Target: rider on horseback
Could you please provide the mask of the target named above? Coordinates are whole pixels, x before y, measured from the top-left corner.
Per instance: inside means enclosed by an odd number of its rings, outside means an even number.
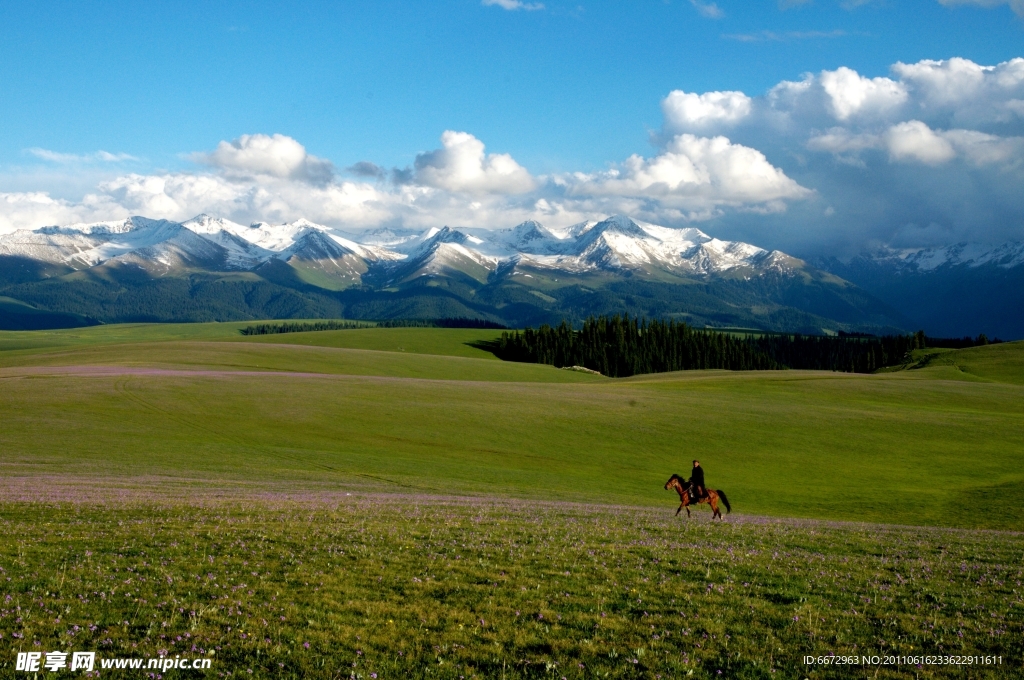
[[[704,475],[704,472],[698,460],[694,460],[691,476],[689,483],[690,487],[689,492],[694,501],[698,501],[706,495]]]

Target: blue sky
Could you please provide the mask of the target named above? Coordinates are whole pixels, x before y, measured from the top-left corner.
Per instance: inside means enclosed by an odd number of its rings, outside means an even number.
[[[882,123],[845,126],[848,134],[878,138],[826,148],[818,139],[837,122],[805,117],[806,134],[785,144],[762,124],[671,130],[664,109],[670,93],[742,92],[755,102],[781,83],[845,67],[868,79],[893,76],[892,65],[959,57],[986,68],[1024,56],[1024,5],[989,1],[845,2],[622,1],[542,2],[461,0],[452,2],[238,3],[4,3],[0,8],[0,191],[10,196],[41,192],[68,209],[39,213],[38,220],[68,214],[102,219],[102,205],[85,210],[89,195],[116,197],[107,209],[170,208],[171,202],[133,203],[109,186],[120,177],[199,176],[240,183],[241,160],[225,166],[213,157],[219,144],[236,142],[244,135],[284,135],[332,169],[308,185],[312,193],[349,182],[348,197],[369,181],[379,193],[374,205],[402,204],[355,219],[352,212],[337,211],[333,221],[358,226],[428,224],[430,220],[471,221],[455,204],[485,203],[477,220],[499,227],[530,212],[528,205],[583,196],[596,179],[568,186],[551,178],[627,171],[623,163],[634,154],[654,160],[667,152],[674,134],[723,137],[764,154],[767,162],[807,192],[783,187],[771,195],[723,194],[700,205],[660,198],[646,189],[621,206],[602,201],[550,213],[548,222],[622,206],[671,224],[698,221],[708,231],[791,248],[848,247],[895,239],[913,223],[924,240],[1019,236],[1020,207],[1007,196],[987,197],[991,220],[1016,221],[1015,230],[980,231],[940,205],[917,205],[930,190],[970,180],[993,192],[978,165],[954,168],[965,138],[950,135],[954,156],[899,156],[882,138],[895,125],[921,119],[937,134],[966,129],[1016,140],[1021,134],[1014,87],[1001,94],[1011,120],[958,122],[906,111]],[[901,214],[888,225],[847,238],[836,228],[819,236],[807,211],[842,213],[841,202],[826,193],[848,182],[849,169],[874,163],[915,176],[893,204],[915,203],[921,215]],[[514,185],[515,205],[501,202],[498,184],[465,185],[417,169],[429,155],[445,131],[464,132],[486,145],[486,154],[506,154],[534,180]],[[261,183],[249,172],[247,188],[295,197],[305,185]],[[407,172],[370,179],[345,170],[360,161]],[[438,193],[413,210],[398,196],[418,186]],[[7,228],[26,227],[33,213],[8,209]],[[866,193],[891,182],[873,172],[860,180]],[[809,147],[828,154],[833,164],[800,160]],[[300,200],[294,206],[265,217],[287,219],[304,210]],[[630,192],[601,185],[590,197]],[[885,210],[851,219],[884,221]],[[998,167],[1020,169],[1015,152]],[[258,218],[252,203],[237,215]],[[330,222],[333,214],[321,207],[315,217]],[[944,175],[920,178],[940,165]],[[673,152],[692,158],[694,146]],[[899,166],[908,157],[923,167]]]

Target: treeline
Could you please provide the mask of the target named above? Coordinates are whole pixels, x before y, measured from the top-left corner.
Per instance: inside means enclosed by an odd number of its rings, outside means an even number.
[[[460,317],[456,318],[397,320],[388,320],[376,322],[345,320],[332,320],[316,322],[299,322],[265,323],[253,325],[240,329],[240,334],[245,336],[303,332],[324,331],[369,328],[373,327],[390,328],[418,327],[488,329],[500,330],[508,327],[486,320]]]
[[[332,320],[320,322],[306,322],[266,323],[248,326],[239,330],[240,334],[245,336],[279,334],[300,332],[323,331],[365,328],[373,327],[375,324],[363,322],[343,320],[339,321]]]
[[[940,348],[959,349],[1002,343],[1003,341],[997,337],[991,340],[983,333],[974,338],[967,336],[960,338],[937,338],[927,337],[926,342],[928,347]]]
[[[476,318],[453,317],[449,318],[427,319],[397,320],[388,320],[377,322],[376,326],[388,328],[411,327],[450,328],[473,329],[489,329],[500,330],[507,329],[509,326],[487,320]]]
[[[864,373],[904,362],[912,350],[925,347],[924,332],[903,336],[867,337],[834,337],[795,335],[741,335],[698,329],[681,322],[656,320],[650,321],[617,316],[589,318],[578,331],[564,321],[557,327],[545,326],[503,333],[495,345],[495,354],[504,360],[549,364],[558,367],[581,366],[612,377],[624,377],[638,374],[697,369],[770,370],[790,368]]]

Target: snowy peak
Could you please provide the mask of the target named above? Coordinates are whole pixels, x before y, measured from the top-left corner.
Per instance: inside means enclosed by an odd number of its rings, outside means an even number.
[[[961,267],[976,268],[985,265],[992,265],[1006,269],[1024,265],[1024,242],[1008,242],[997,246],[961,243],[939,248],[896,249],[886,246],[874,252],[863,255],[858,258],[899,272],[914,273],[923,273],[932,272],[945,267]]]
[[[164,220],[154,220],[142,217],[134,216],[122,220],[91,223],[79,223],[63,226],[46,226],[34,231],[40,233],[53,235],[60,234],[80,234],[100,237],[110,235],[123,234],[141,229],[178,224]]]
[[[22,231],[0,237],[0,255],[16,255],[82,269],[109,261],[139,264],[162,271],[201,266],[218,270],[253,270],[270,261],[318,263],[317,276],[341,272],[353,282],[366,273],[381,281],[402,281],[421,276],[437,276],[456,271],[478,280],[515,275],[531,276],[528,271],[582,275],[591,272],[630,272],[645,276],[704,277],[723,274],[753,276],[771,271],[787,272],[804,266],[800,260],[749,244],[715,239],[695,228],[674,229],[646,223],[619,215],[552,230],[533,220],[502,230],[442,227],[423,231],[379,229],[355,235],[302,219],[282,224],[258,222],[245,226],[224,219],[202,214],[181,223],[136,217],[124,220]],[[1007,252],[1003,259],[1021,255]]]
[[[581,233],[578,240],[582,251],[597,241],[603,239],[609,243],[613,240],[622,241],[628,239],[643,241],[649,236],[638,224],[628,217],[620,215],[615,215],[595,224]]]
[[[500,234],[507,245],[516,250],[523,251],[529,251],[536,250],[538,245],[547,245],[553,240],[557,240],[554,234],[538,222],[531,220],[520,224],[509,230],[503,230]]]
[[[588,232],[591,234],[612,232],[643,239],[647,234],[636,221],[624,216],[618,215],[614,215],[594,225]]]
[[[342,258],[346,255],[353,254],[353,251],[343,246],[323,232],[312,228],[306,228],[297,235],[293,244],[278,255],[283,259],[294,257],[310,260],[329,259],[333,260]]]

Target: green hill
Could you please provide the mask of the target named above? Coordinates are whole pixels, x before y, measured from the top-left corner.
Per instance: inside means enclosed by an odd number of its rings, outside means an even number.
[[[0,296],[0,330],[28,330],[73,328],[85,326],[96,325],[97,321],[79,314],[67,312],[54,312],[37,308],[28,304],[12,298]]]
[[[918,364],[920,368],[929,369],[925,374],[949,376],[969,379],[973,378],[988,381],[1024,385],[1024,351],[1021,351],[1022,341],[956,350],[932,350],[924,353]]]

